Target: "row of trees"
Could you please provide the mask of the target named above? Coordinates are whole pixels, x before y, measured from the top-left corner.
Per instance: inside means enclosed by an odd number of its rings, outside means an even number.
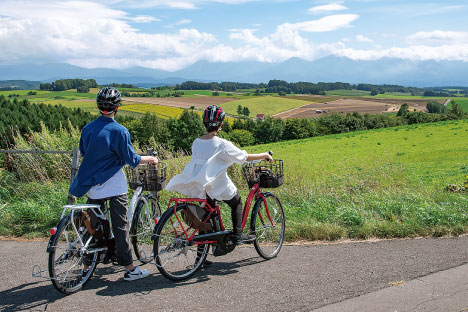
[[[227,82],[220,82],[222,83],[214,82],[208,82],[208,83],[192,81],[187,81],[176,85],[175,90],[217,90],[229,92],[238,90],[239,89],[248,89],[261,88],[265,88],[265,84],[263,83],[258,84],[252,83]]]
[[[40,89],[43,90],[62,91],[72,89],[77,89],[77,92],[84,93],[88,93],[90,88],[97,88],[98,86],[96,80],[92,79],[82,80],[84,79],[61,79],[51,83],[40,83]]]
[[[31,104],[28,100],[19,100],[15,98],[12,100],[0,95],[0,126],[0,134],[3,138],[0,141],[0,147],[5,147],[12,142],[14,132],[17,131],[21,134],[26,135],[30,130],[38,132],[41,128],[41,121],[49,130],[56,130],[62,127],[66,128],[72,125],[80,128],[90,121],[94,118],[89,112],[85,112],[80,109],[71,109],[58,105]]]

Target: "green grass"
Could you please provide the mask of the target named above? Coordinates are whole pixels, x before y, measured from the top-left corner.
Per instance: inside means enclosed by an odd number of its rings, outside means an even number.
[[[280,97],[264,96],[259,97],[254,97],[225,103],[221,104],[222,107],[228,114],[237,115],[237,109],[240,104],[243,107],[248,107],[251,116],[255,117],[258,114],[264,114],[270,116],[291,109],[306,105],[306,102],[300,100],[296,100],[285,98]]]
[[[366,131],[271,144],[249,148],[249,152],[274,151],[275,157],[285,160],[285,185],[273,191],[279,195],[287,211],[289,239],[332,238],[348,237],[352,238],[434,236],[468,233],[467,194],[445,192],[447,184],[462,185],[468,170],[468,151],[466,144],[468,137],[468,120],[458,121]]]
[[[468,113],[468,98],[457,98],[453,99],[455,103],[456,103],[461,106],[461,107],[465,113]],[[452,106],[450,102],[448,105],[448,109],[449,108]]]

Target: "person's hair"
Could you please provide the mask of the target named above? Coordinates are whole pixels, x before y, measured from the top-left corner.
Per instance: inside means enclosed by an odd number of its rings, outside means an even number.
[[[222,126],[222,123],[217,126],[209,126],[211,125],[207,122],[208,123],[204,123],[204,125],[206,129],[207,132],[217,131],[217,133]]]
[[[204,124],[207,131],[208,132],[217,131],[221,128],[225,115],[224,110],[220,107],[215,105],[211,105],[206,108],[203,113],[202,118]]]

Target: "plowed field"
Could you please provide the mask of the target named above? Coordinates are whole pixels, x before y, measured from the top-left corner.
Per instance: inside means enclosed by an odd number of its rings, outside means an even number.
[[[174,107],[183,108],[189,108],[193,106],[196,108],[204,108],[210,105],[219,105],[228,102],[234,101],[237,99],[223,97],[209,96],[199,96],[197,97],[185,97],[163,98],[141,97],[123,97],[124,103],[139,103],[157,105]]]
[[[425,106],[427,102],[406,100],[404,101],[389,99],[390,100],[378,99],[375,100],[371,99],[361,98],[359,99],[340,99],[333,101],[321,103],[314,103],[305,105],[295,109],[280,113],[275,115],[275,117],[283,119],[290,118],[311,118],[320,116],[324,113],[337,112],[341,112],[346,113],[355,111],[361,113],[377,114],[385,112],[397,112],[401,104],[406,103],[410,104],[410,110],[416,109],[417,110],[425,110]]]

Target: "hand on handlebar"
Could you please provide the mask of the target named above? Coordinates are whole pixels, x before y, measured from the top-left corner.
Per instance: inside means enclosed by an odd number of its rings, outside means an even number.
[[[270,152],[264,153],[265,154],[264,159],[265,160],[270,162],[271,164],[273,161],[272,154],[271,150]]]
[[[153,166],[155,166],[157,165],[159,161],[157,157],[151,156],[142,156],[141,164],[142,163],[144,163],[149,164]]]

